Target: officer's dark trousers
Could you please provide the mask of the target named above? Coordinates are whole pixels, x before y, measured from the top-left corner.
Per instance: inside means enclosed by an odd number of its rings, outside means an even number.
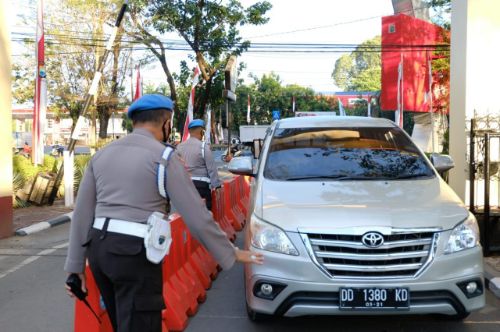
[[[162,269],[161,264],[153,264],[147,260],[142,238],[92,229],[90,235],[90,241],[88,245],[88,256],[90,267],[100,291],[115,332],[161,332],[161,312],[165,307],[162,292]]]
[[[206,206],[209,211],[211,211],[212,207],[212,196],[209,184],[208,183],[203,181],[193,180],[193,182],[197,190],[202,198],[205,199]]]

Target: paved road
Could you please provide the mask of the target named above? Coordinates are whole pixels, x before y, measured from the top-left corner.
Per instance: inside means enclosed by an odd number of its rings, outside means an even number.
[[[0,331],[5,332],[65,332],[72,331],[73,311],[73,302],[66,296],[62,287],[65,277],[62,268],[66,251],[68,224],[25,237],[14,237],[0,241]],[[192,332],[221,331],[237,331],[242,332],[261,331],[265,332],[278,331],[378,331],[483,331],[500,331],[500,301],[487,291],[487,306],[479,312],[474,313],[463,323],[449,322],[427,317],[412,317],[326,318],[322,317],[293,319],[279,318],[269,322],[254,324],[246,318],[244,302],[242,267],[239,265],[229,271],[221,273],[209,292],[207,301],[200,306],[198,314],[191,318],[187,331]]]
[[[62,269],[66,252],[69,225],[67,224],[25,237],[12,237],[8,239],[0,240],[0,332],[65,332],[72,331],[73,311],[73,301],[66,296],[63,287],[65,279],[65,274]]]

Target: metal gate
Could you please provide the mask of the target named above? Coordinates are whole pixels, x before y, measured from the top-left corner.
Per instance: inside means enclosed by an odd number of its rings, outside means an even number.
[[[481,233],[481,241],[485,256],[489,255],[493,252],[500,252],[500,151],[500,116],[488,116],[486,117],[477,117],[470,120],[469,126],[469,151],[468,155],[469,163],[469,209],[476,217],[478,221]]]

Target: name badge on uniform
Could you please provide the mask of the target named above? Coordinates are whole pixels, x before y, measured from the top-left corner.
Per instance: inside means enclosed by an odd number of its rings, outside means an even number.
[[[172,242],[170,223],[169,219],[165,218],[165,215],[159,212],[154,212],[149,217],[147,221],[148,228],[144,240],[144,244],[145,246],[147,259],[153,263],[159,264],[168,253]]]

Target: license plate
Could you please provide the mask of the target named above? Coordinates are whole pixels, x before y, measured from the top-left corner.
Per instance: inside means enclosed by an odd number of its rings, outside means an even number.
[[[410,293],[407,288],[340,288],[339,296],[340,306],[340,310],[365,309],[409,309]]]

